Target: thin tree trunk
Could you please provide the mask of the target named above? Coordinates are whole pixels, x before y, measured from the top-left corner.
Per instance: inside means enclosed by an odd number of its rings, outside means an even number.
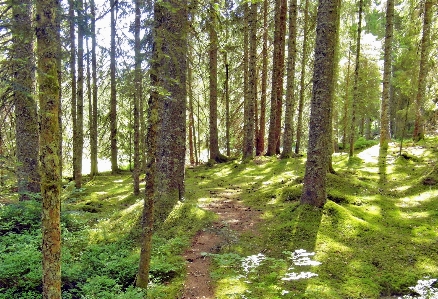
[[[115,42],[116,34],[116,27],[115,12],[118,2],[114,0],[110,0],[111,12],[111,35],[110,58],[110,75],[111,87],[110,110],[110,132],[111,154],[111,170],[114,175],[118,170],[118,162],[117,158],[118,154],[117,137],[117,105],[116,82],[116,46]]]
[[[70,70],[71,92],[71,107],[72,129],[72,155],[73,177],[74,180],[77,172],[77,166],[78,168],[77,159],[77,143],[74,141],[78,139],[77,124],[77,88],[76,65],[76,41],[75,28],[76,20],[73,0],[69,0],[69,20],[70,50]]]
[[[306,68],[308,52],[308,45],[307,45],[309,30],[308,26],[309,20],[308,22],[309,17],[308,14],[309,0],[305,0],[305,6],[303,14],[304,14],[304,21],[303,25],[304,31],[302,51],[301,73],[300,76],[300,90],[298,108],[297,125],[295,153],[298,155],[300,151],[301,141],[303,126],[303,112],[304,106],[305,86],[305,82]]]
[[[384,60],[383,83],[381,107],[380,142],[380,154],[382,162],[386,157],[388,147],[388,143],[390,139],[389,109],[390,105],[390,89],[391,67],[391,58],[393,35],[394,2],[394,0],[387,0],[386,19],[386,29],[384,45]]]
[[[142,95],[142,87],[141,64],[141,54],[140,33],[141,21],[140,0],[136,0],[135,3],[135,66],[135,84],[134,107],[134,150],[134,170],[133,174],[134,186],[134,194],[139,196],[140,190],[140,171],[141,167],[140,158],[140,121],[139,108]]]
[[[347,70],[346,79],[345,94],[343,106],[343,116],[342,121],[343,121],[342,142],[342,147],[343,151],[345,151],[347,142],[347,135],[348,115],[349,98],[350,80],[350,75],[351,59],[351,55],[350,46],[348,49],[348,59]]]
[[[83,4],[83,0],[78,0],[78,10],[77,14],[78,20],[78,37],[77,41],[78,49],[78,67],[77,90],[77,119],[76,123],[77,129],[77,138],[72,141],[76,144],[76,162],[77,164],[75,170],[76,171],[74,176],[75,180],[75,188],[81,188],[82,184],[82,160],[84,139],[83,134],[83,117],[84,109],[83,111],[84,101],[84,46],[83,46],[85,21],[84,17]]]
[[[262,59],[262,65],[261,88],[260,111],[259,131],[256,139],[256,155],[259,156],[263,154],[264,150],[264,146],[266,119],[266,111],[267,89],[267,84],[268,62],[268,49],[267,45],[268,37],[268,23],[267,19],[268,11],[268,0],[264,0],[263,5],[263,36]]]
[[[60,137],[58,116],[60,101],[59,95],[60,83],[58,79],[59,43],[61,42],[58,33],[61,9],[59,1],[51,0],[36,0],[36,17],[37,57],[40,117],[40,150],[41,172],[42,218],[42,263],[43,275],[42,279],[43,299],[61,299],[61,255],[60,200],[61,183],[59,151]]]
[[[195,132],[194,128],[193,105],[192,81],[192,73],[191,66],[188,67],[187,78],[187,86],[189,105],[189,128],[188,132],[189,146],[189,160],[191,165],[195,165],[195,158],[194,151],[196,147],[194,145]]]
[[[14,17],[12,25],[13,49],[12,48],[13,64],[13,96],[15,105],[16,129],[16,141],[17,163],[16,172],[18,183],[19,200],[28,200],[33,198],[36,194],[40,192],[40,178],[38,162],[38,144],[39,140],[38,131],[37,105],[34,97],[35,91],[34,87],[35,79],[34,68],[35,64],[33,52],[33,43],[31,15],[32,5],[30,0],[12,2],[12,13]]]
[[[331,107],[334,93],[335,57],[336,42],[338,33],[337,19],[339,16],[339,0],[320,0],[318,8],[315,50],[315,56],[313,82],[313,89],[309,130],[309,143],[305,175],[303,184],[303,193],[301,197],[301,203],[322,207],[326,201],[326,177],[329,167],[329,157],[330,153],[328,145],[331,141],[329,132],[330,128]]]
[[[243,160],[253,159],[254,153],[254,144],[255,121],[254,117],[255,103],[257,100],[257,78],[256,74],[257,54],[257,3],[252,2],[250,8],[245,8],[248,12],[248,27],[249,27],[245,36],[249,36],[249,46],[248,59],[244,59],[248,61],[248,76],[247,95],[244,110],[246,110],[244,124],[244,137]]]
[[[351,114],[350,139],[349,137],[349,156],[350,158],[354,156],[354,147],[356,127],[356,110],[357,104],[359,100],[358,88],[359,80],[360,58],[361,39],[362,19],[363,4],[363,0],[359,0],[358,24],[356,42],[355,68],[354,76],[353,91],[353,96]]]
[[[415,110],[416,114],[413,135],[413,141],[417,142],[424,139],[424,121],[423,117],[424,101],[424,96],[426,89],[426,83],[428,72],[428,60],[430,44],[430,33],[431,29],[432,17],[433,5],[431,0],[426,0],[424,6],[424,11],[423,30],[421,43],[420,62],[418,77],[418,86],[416,99],[415,104]]]
[[[230,156],[231,152],[230,143],[230,107],[229,86],[229,65],[227,56],[227,52],[225,50],[224,54],[225,66],[225,96],[226,116],[226,152],[227,156]]]
[[[90,140],[91,172],[91,176],[94,176],[98,174],[98,138],[97,133],[98,129],[97,108],[97,95],[98,91],[97,82],[97,62],[96,49],[97,45],[96,40],[96,28],[95,23],[96,21],[95,4],[94,0],[90,0],[91,12],[91,35],[92,43],[91,47],[92,79],[92,110]]]
[[[281,118],[282,108],[283,86],[284,65],[286,20],[287,4],[287,0],[276,0],[275,9],[275,21],[274,42],[274,46],[272,78],[271,107],[269,127],[267,156],[271,156],[279,153]]]
[[[293,115],[295,108],[294,88],[295,74],[295,65],[297,48],[296,45],[297,25],[296,27],[297,19],[297,0],[291,0],[289,6],[289,32],[288,49],[287,72],[287,79],[286,102],[285,118],[283,142],[283,147],[282,158],[286,158],[291,157],[292,153],[292,148],[294,131],[293,124]]]

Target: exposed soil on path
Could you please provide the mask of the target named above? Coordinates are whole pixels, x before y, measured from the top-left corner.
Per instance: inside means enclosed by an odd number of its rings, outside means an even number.
[[[255,224],[260,221],[260,212],[247,207],[240,203],[238,198],[239,190],[232,189],[228,189],[222,192],[217,192],[212,195],[214,199],[209,203],[201,205],[202,208],[213,212],[217,214],[219,219],[208,228],[200,232],[193,238],[191,247],[186,252],[184,256],[188,263],[187,268],[187,276],[182,299],[214,299],[214,287],[211,281],[210,272],[211,258],[205,253],[219,253],[222,247],[237,241],[240,234],[244,232],[250,231],[256,235]]]

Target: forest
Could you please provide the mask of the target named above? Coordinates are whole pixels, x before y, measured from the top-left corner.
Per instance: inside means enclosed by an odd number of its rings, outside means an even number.
[[[438,298],[438,83],[434,74],[437,70],[438,13],[436,0],[131,0],[0,0],[0,299],[211,298],[404,298]]]

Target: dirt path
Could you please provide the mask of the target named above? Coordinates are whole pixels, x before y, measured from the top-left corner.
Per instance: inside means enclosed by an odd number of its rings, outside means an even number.
[[[237,241],[239,234],[252,229],[256,235],[255,225],[259,220],[260,212],[247,207],[240,203],[238,198],[240,191],[233,189],[228,189],[212,195],[214,199],[209,203],[201,206],[202,208],[216,213],[219,217],[218,221],[214,222],[211,227],[199,232],[192,241],[192,246],[185,252],[185,258],[188,262],[187,271],[187,276],[182,299],[214,299],[214,289],[211,282],[210,272],[211,258],[204,253],[219,253],[222,247],[233,242]]]

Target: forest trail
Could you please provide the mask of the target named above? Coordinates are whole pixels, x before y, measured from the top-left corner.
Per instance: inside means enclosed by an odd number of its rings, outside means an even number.
[[[214,299],[214,287],[211,282],[210,272],[211,258],[208,254],[212,254],[219,253],[222,247],[237,241],[240,234],[249,231],[256,236],[256,225],[260,220],[260,212],[245,206],[239,202],[240,189],[226,189],[220,192],[212,191],[212,201],[200,205],[201,208],[211,211],[217,214],[218,218],[210,227],[197,233],[193,239],[191,247],[186,251],[184,256],[187,262],[187,276],[184,288],[182,299]]]

